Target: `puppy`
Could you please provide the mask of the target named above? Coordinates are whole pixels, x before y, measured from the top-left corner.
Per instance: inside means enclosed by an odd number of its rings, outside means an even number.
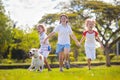
[[[33,71],[40,70],[38,71],[42,72],[44,65],[44,59],[43,55],[38,52],[38,49],[32,48],[29,53],[29,55],[28,53],[29,57],[32,57],[32,61],[30,67],[29,66],[28,70]],[[33,68],[34,68],[34,69],[33,70]]]

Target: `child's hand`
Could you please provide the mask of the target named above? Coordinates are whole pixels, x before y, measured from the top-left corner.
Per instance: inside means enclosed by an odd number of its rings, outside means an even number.
[[[80,42],[78,41],[77,40],[76,45],[80,47]]]
[[[102,45],[101,46],[101,47],[104,51],[104,46]]]
[[[45,44],[47,39],[44,39],[43,44]]]

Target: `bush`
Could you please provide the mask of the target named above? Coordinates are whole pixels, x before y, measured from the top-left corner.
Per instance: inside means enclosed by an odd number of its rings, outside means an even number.
[[[80,57],[79,56],[78,61],[86,61],[87,60],[86,57]]]
[[[114,60],[120,60],[120,56],[115,56],[111,59]]]
[[[4,59],[0,62],[6,64],[10,64],[14,63],[14,60],[8,59]]]
[[[31,58],[27,58],[29,59],[25,59],[25,63],[31,63]]]
[[[53,64],[53,62],[57,61],[57,55],[53,54],[50,54],[48,57],[49,61],[50,59],[51,64]]]
[[[74,62],[75,61],[74,57],[70,57],[70,62]]]
[[[97,59],[100,61],[105,60],[105,56],[103,55],[97,55]]]
[[[110,60],[116,55],[114,53],[110,53],[112,54],[109,54],[110,58]]]

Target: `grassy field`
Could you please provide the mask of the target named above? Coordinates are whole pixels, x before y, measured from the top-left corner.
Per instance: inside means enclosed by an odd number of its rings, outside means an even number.
[[[99,66],[95,67],[92,67],[91,71],[90,69],[89,71],[87,67],[79,68],[70,68],[69,70],[65,69],[64,68],[64,72],[60,72],[59,69],[60,68],[53,68],[51,72],[48,72],[47,69],[44,69],[43,72],[33,72],[29,71],[26,69],[11,69],[7,70],[9,69],[6,70],[0,69],[0,80],[120,80],[120,66],[113,66],[109,67],[103,66]]]

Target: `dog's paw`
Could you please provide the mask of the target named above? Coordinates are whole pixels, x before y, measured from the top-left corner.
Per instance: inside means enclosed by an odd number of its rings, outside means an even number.
[[[34,71],[32,69],[28,69],[28,71]]]

